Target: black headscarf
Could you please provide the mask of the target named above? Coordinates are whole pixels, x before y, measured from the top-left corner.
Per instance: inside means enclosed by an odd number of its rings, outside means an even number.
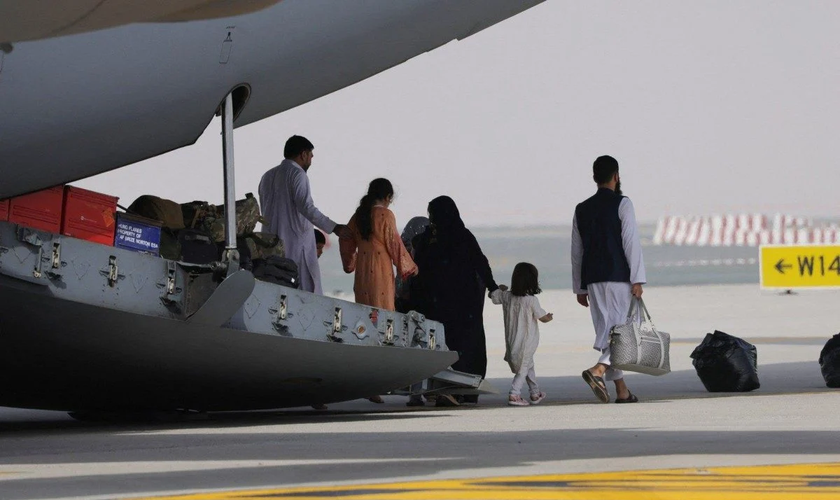
[[[440,236],[444,239],[450,239],[446,236],[455,236],[466,229],[454,200],[447,196],[439,196],[431,201],[428,207],[429,217],[431,222]]]

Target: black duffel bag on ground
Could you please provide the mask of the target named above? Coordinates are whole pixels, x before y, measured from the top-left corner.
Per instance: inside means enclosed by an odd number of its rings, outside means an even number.
[[[252,261],[254,278],[268,282],[295,289],[299,288],[299,272],[297,264],[293,260],[286,258],[272,255],[262,259],[255,259]]]
[[[840,332],[828,340],[820,354],[819,361],[822,374],[827,386],[831,388],[840,388]]]
[[[747,392],[760,388],[757,370],[757,351],[755,346],[744,340],[719,331],[707,335],[691,354],[692,362],[701,381],[709,392]]]

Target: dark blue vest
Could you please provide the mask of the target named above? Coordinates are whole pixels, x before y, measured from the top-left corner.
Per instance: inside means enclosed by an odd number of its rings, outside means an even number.
[[[624,197],[607,188],[599,188],[597,193],[577,206],[575,212],[577,227],[582,240],[583,252],[581,275],[581,286],[584,290],[589,283],[610,282],[630,282],[630,268],[624,252],[621,233],[622,228],[619,213],[619,207]]]

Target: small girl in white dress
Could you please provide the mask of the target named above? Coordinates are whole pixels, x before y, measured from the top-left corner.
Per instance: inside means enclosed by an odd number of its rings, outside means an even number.
[[[510,289],[502,285],[490,295],[492,302],[503,306],[505,326],[506,351],[505,358],[515,376],[509,394],[509,406],[527,406],[531,404],[539,404],[547,395],[538,388],[534,367],[534,356],[539,343],[539,330],[538,321],[546,323],[553,319],[553,314],[544,311],[535,295],[541,292],[538,282],[538,270],[531,264],[522,262],[516,265],[513,272]],[[521,390],[526,381],[530,391],[530,402],[521,397]]]

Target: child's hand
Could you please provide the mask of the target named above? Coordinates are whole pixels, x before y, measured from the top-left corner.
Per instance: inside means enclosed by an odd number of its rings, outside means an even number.
[[[508,289],[507,285],[501,284],[500,283],[499,288],[502,291],[507,291]]]
[[[553,320],[553,313],[547,313],[546,315],[540,318],[539,317],[539,321],[544,322],[542,323],[547,323]]]

